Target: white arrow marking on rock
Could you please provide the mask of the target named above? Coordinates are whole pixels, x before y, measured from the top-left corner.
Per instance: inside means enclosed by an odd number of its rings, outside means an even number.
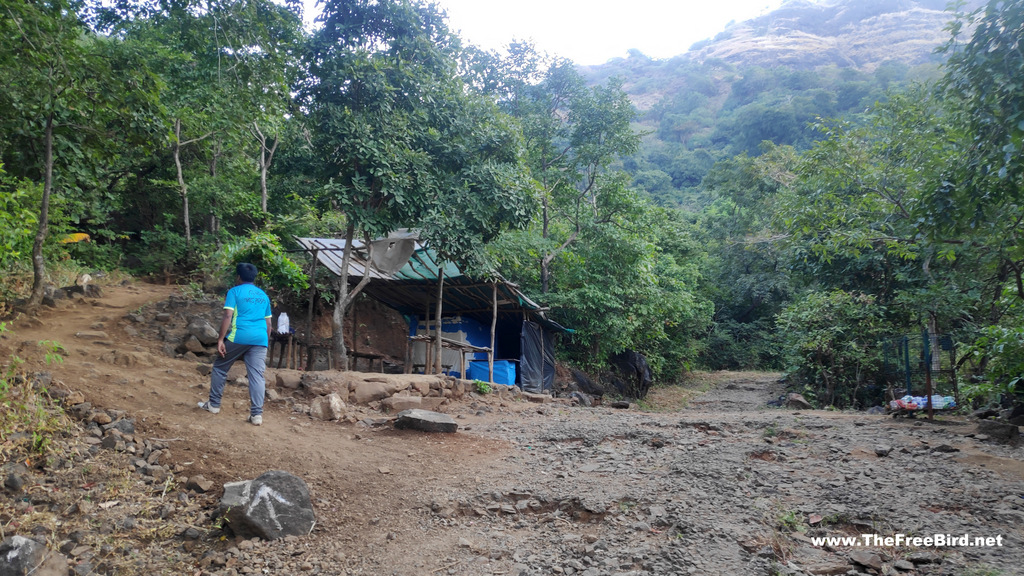
[[[257,492],[247,509],[247,514],[251,514],[256,507],[262,501],[266,503],[270,518],[278,530],[282,530],[282,526],[278,520],[276,512],[271,499],[277,500],[280,503],[290,506],[293,505],[270,487],[264,484]]]

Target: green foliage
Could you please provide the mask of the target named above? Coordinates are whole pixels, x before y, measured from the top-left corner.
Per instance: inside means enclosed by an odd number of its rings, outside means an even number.
[[[38,204],[43,192],[38,185],[30,180],[7,177],[0,163],[0,271],[5,271],[15,262],[28,256],[32,250],[32,242],[35,236],[39,217]]]
[[[478,380],[474,380],[473,384],[475,392],[482,395],[490,394],[493,390],[489,383]]]
[[[310,40],[303,58],[308,78],[300,84],[299,97],[308,115],[311,147],[318,180],[316,199],[322,209],[343,210],[349,225],[363,234],[379,237],[401,227],[420,226],[423,236],[444,258],[465,263],[478,253],[481,245],[505,228],[522,228],[535,209],[532,186],[520,160],[521,143],[515,125],[490,102],[466,88],[458,73],[460,47],[435,6],[417,2],[350,2],[337,0],[324,3],[323,26]]]
[[[179,290],[182,296],[188,300],[197,301],[201,301],[206,299],[206,295],[201,283],[194,281],[180,287]]]
[[[776,334],[774,319],[766,318],[743,322],[727,317],[715,318],[712,329],[703,339],[699,357],[697,362],[701,367],[712,370],[749,370],[782,368],[782,349]]]
[[[654,208],[638,201],[622,214],[623,220],[588,228],[574,248],[557,259],[552,269],[556,281],[547,297],[559,320],[576,331],[568,341],[571,359],[583,366],[598,367],[610,355],[629,348],[645,354],[656,378],[674,379],[693,367],[697,355],[695,336],[704,330],[712,313],[711,305],[695,293],[701,276],[698,265],[701,250],[688,239],[687,226],[678,220],[678,214]]]
[[[33,249],[34,280],[32,302],[41,299],[45,268],[44,243],[52,225],[61,222],[50,213],[51,204],[60,211],[61,217],[77,231],[90,231],[93,226],[104,230],[117,204],[107,184],[124,176],[118,170],[119,159],[127,147],[142,152],[149,149],[144,127],[160,112],[156,96],[157,84],[134,45],[93,33],[80,13],[84,3],[63,0],[43,3],[18,0],[6,3],[0,25],[0,140],[0,160],[15,177],[31,180],[42,188],[37,220],[39,227]]]
[[[961,390],[968,399],[978,405],[1000,401],[1003,396],[1013,396],[1024,392],[1024,386],[1020,383],[1024,375],[1024,309],[1015,295],[1009,293],[1002,302],[1006,309],[1006,313],[1001,319],[999,324],[982,327],[976,337],[971,343],[960,350],[959,354],[969,360],[975,374],[967,376]]]
[[[309,288],[308,279],[300,266],[289,258],[278,237],[266,232],[253,232],[248,236],[226,245],[215,256],[214,261],[223,278],[232,280],[235,276],[235,266],[240,262],[248,262],[254,264],[259,271],[259,283],[269,291],[278,293],[283,297],[292,297],[300,295]]]
[[[878,344],[892,329],[885,321],[885,309],[877,304],[871,296],[834,290],[829,292],[809,292],[780,313],[778,319],[778,328],[790,365],[790,375],[800,383],[809,387],[821,406],[849,407],[853,405],[858,387],[881,383],[882,349]]]
[[[968,14],[960,14],[950,26],[951,40],[942,48],[950,55],[942,85],[950,99],[962,103],[962,112],[974,135],[974,142],[967,159],[974,176],[972,184],[976,186],[986,182],[990,190],[988,197],[974,200],[980,205],[1003,200],[1002,195],[1017,193],[1024,174],[1024,96],[1020,81],[1024,74],[1024,57],[1020,45],[1024,29],[1024,7],[1018,2],[989,0],[986,5]],[[966,44],[961,44],[961,34],[968,30],[971,38]],[[997,181],[988,181],[994,176]]]
[[[189,250],[184,238],[180,233],[166,226],[156,225],[152,229],[142,231],[139,235],[138,251],[134,253],[139,262],[138,270],[144,274],[161,275],[168,277],[174,272],[185,265]]]
[[[674,377],[691,366],[696,355],[693,336],[702,329],[710,315],[710,305],[693,294],[700,277],[697,265],[701,252],[689,239],[691,232],[678,213],[656,209],[632,188],[628,176],[614,166],[618,156],[635,152],[641,139],[630,124],[636,115],[620,83],[612,78],[588,87],[572,63],[539,55],[531,44],[514,43],[505,57],[490,55],[477,83],[498,96],[500,105],[522,123],[530,173],[539,186],[541,209],[528,230],[503,235],[488,251],[505,277],[516,279],[535,299],[552,306],[553,316],[576,332],[564,339],[566,357],[579,364],[598,369],[611,354],[630,348],[645,353],[656,376]],[[649,175],[667,184],[667,173]]]
[[[793,510],[784,510],[779,513],[776,520],[778,528],[787,532],[802,532],[806,531],[806,526],[804,525],[800,514]]]
[[[38,342],[38,346],[44,350],[44,360],[46,364],[62,364],[64,359],[62,355],[66,353],[66,349],[58,342],[49,340],[43,340]]]
[[[705,179],[704,188],[712,200],[700,214],[699,225],[709,256],[704,272],[703,290],[715,303],[714,323],[706,338],[700,361],[703,366],[713,369],[781,368],[781,351],[776,337],[774,316],[793,298],[796,286],[787,262],[790,256],[785,246],[779,243],[771,221],[795,160],[795,150],[787,147],[771,147],[758,159],[743,155],[718,163]]]

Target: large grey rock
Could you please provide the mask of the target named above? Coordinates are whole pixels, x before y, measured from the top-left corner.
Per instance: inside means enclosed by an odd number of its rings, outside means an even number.
[[[554,399],[552,396],[545,394],[540,394],[525,392],[521,396],[530,402],[537,403],[550,403],[554,401]],[[628,408],[628,402],[626,402]]]
[[[117,430],[121,433],[131,435],[135,434],[134,420],[125,418],[121,418],[103,427],[104,431],[113,429]]]
[[[1017,426],[1024,425],[1024,404],[1016,404],[1007,416],[1007,421],[1011,424]]]
[[[367,404],[374,401],[382,400],[389,397],[398,392],[408,388],[408,383],[396,381],[386,378],[370,377],[363,381],[356,381],[352,382],[352,390],[351,399],[354,403],[361,404]]]
[[[882,561],[879,555],[871,552],[858,550],[850,553],[850,560],[854,563],[874,570],[880,573],[882,570]]]
[[[254,480],[229,483],[224,485],[224,493],[220,502],[220,510],[229,528],[235,535],[245,538],[258,537],[269,540],[290,536],[307,536],[315,524],[315,518],[307,485],[302,479],[287,472],[274,470],[266,472]]]
[[[211,346],[216,344],[219,338],[219,334],[210,323],[203,319],[196,318],[187,326],[187,332],[193,336],[206,346]]]
[[[793,409],[812,409],[813,407],[801,394],[795,393],[789,393],[786,398],[785,407]]]
[[[447,400],[442,397],[399,396],[394,396],[384,399],[381,403],[381,408],[385,411],[391,413],[395,413],[413,409],[431,410],[435,410]]]
[[[322,372],[306,372],[300,376],[301,387],[305,389],[311,394],[321,396],[327,395],[333,393],[337,393],[344,399],[348,399],[350,386],[350,377],[342,373]]]
[[[362,404],[367,404],[371,402],[383,399],[390,395],[384,383],[374,382],[359,382],[354,385],[354,391],[352,396],[355,403]]]
[[[205,350],[203,345],[195,336],[190,334],[191,335],[186,336],[185,340],[182,345],[183,349],[194,354],[204,354]]]
[[[1019,440],[1020,435],[1018,426],[1004,422],[993,420],[983,420],[978,422],[977,433],[989,436],[994,441],[1011,444],[1016,444]]]
[[[194,475],[196,476],[189,477],[186,483],[186,489],[201,493],[209,492],[213,487],[213,482],[200,475]]]
[[[436,432],[453,433],[457,431],[458,425],[453,418],[445,414],[419,409],[409,409],[398,413],[394,426],[398,429],[411,429],[429,432]]]
[[[0,545],[0,576],[66,576],[68,570],[66,557],[59,553],[48,549],[43,544],[31,539],[16,535],[6,538]]]
[[[277,387],[282,388],[290,389],[294,390],[300,387],[304,373],[303,371],[295,370],[285,370],[275,370],[274,374]],[[347,394],[347,386],[346,384],[345,389]]]
[[[317,419],[324,420],[339,420],[344,416],[345,404],[337,393],[332,393],[325,396],[319,396],[312,401],[310,407],[310,416]]]

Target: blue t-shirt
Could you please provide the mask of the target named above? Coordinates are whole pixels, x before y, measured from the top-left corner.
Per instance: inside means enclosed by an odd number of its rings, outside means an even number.
[[[228,291],[223,308],[233,310],[231,329],[226,338],[233,343],[264,346],[268,346],[267,319],[272,316],[269,298],[264,291],[249,283],[236,285]]]

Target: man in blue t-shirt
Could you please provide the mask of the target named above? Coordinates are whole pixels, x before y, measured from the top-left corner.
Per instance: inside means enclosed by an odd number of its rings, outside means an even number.
[[[261,425],[265,392],[264,372],[270,333],[272,316],[269,298],[265,292],[253,285],[258,272],[256,267],[249,263],[239,263],[236,268],[239,284],[229,290],[225,299],[224,310],[217,347],[220,357],[214,362],[212,370],[209,401],[199,403],[199,408],[215,414],[219,412],[227,374],[236,359],[243,358],[246,366],[250,398],[250,413],[248,421],[257,426]]]

